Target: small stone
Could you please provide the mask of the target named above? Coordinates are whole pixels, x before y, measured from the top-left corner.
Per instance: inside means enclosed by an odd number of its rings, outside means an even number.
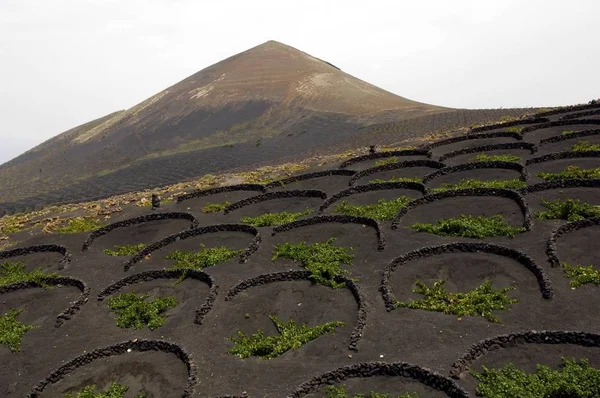
[[[352,356],[351,353],[350,355],[349,353],[348,358],[350,358],[351,360]]]
[[[128,348],[127,351],[129,353],[133,350],[130,348]]]
[[[385,356],[382,354],[381,353],[380,358],[383,358]]]

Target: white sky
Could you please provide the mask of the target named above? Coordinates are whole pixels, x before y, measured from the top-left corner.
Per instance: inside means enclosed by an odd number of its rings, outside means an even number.
[[[548,106],[587,102],[600,96],[600,1],[596,0],[473,0],[405,1],[262,0],[214,1],[180,0],[0,0],[0,164],[70,128],[120,109],[128,108],[184,78],[222,59],[271,39],[282,42],[330,62],[348,73],[402,96],[422,102],[458,108],[482,108]]]

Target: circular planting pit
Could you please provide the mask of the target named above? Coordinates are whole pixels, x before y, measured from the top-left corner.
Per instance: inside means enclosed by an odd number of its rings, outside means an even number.
[[[299,190],[314,189],[322,191],[328,194],[332,194],[345,188],[348,184],[349,179],[355,174],[355,171],[347,169],[334,169],[321,171],[294,176],[273,182],[265,185],[268,189],[273,191],[286,190]]]
[[[600,205],[600,180],[585,180],[569,180],[552,182],[540,183],[528,186],[523,192],[525,194],[532,213],[539,212],[544,212],[549,209],[542,205],[542,200],[553,202],[559,200],[564,201],[568,199],[579,200],[580,202],[587,203],[594,205]]]
[[[512,334],[502,335],[478,342],[472,345],[468,351],[452,365],[450,375],[455,379],[461,378],[461,384],[474,396],[478,381],[472,376],[472,372],[482,373],[482,366],[492,369],[499,369],[510,363],[520,370],[532,374],[536,372],[537,365],[544,365],[556,371],[563,367],[562,357],[578,360],[587,359],[592,367],[600,370],[600,336],[591,333],[568,331],[531,331]]]
[[[349,186],[360,185],[366,185],[370,183],[393,182],[391,179],[400,178],[416,178],[421,179],[426,175],[438,169],[445,167],[445,164],[430,160],[417,160],[413,161],[406,161],[378,166],[358,172],[350,179]]]
[[[473,147],[446,153],[439,158],[440,162],[443,162],[449,165],[455,165],[480,161],[477,157],[494,156],[502,156],[507,155],[519,157],[522,160],[515,160],[518,162],[524,163],[523,159],[527,158],[538,150],[537,146],[533,143],[521,142],[509,142],[498,144]]]
[[[534,126],[527,127],[523,129],[522,133],[525,141],[529,142],[538,143],[553,136],[560,135],[566,131],[572,132],[596,129],[600,127],[600,120],[565,120],[563,121],[558,121],[546,123]]]
[[[51,271],[56,269],[61,270],[71,264],[72,255],[65,246],[50,244],[48,245],[40,245],[21,247],[0,251],[0,264],[7,262],[20,262],[24,264],[27,271],[31,271],[36,268],[42,267],[46,270]]]
[[[117,222],[94,231],[88,236],[83,245],[82,250],[86,251],[93,245],[94,249],[100,250],[107,249],[113,249],[117,246],[124,245],[134,245],[143,244],[147,245],[170,235],[183,231],[198,227],[198,222],[191,214],[185,213],[156,213]]]
[[[531,215],[526,203],[520,194],[514,191],[499,189],[481,188],[479,189],[465,189],[429,194],[410,203],[401,210],[393,221],[392,228],[407,227],[416,223],[430,223],[434,224],[440,219],[446,219],[456,217],[462,214],[466,215],[491,217],[500,214],[510,226],[522,226],[528,231],[531,226]],[[411,234],[421,233],[413,230]]]
[[[585,119],[600,119],[600,109],[596,108],[597,109],[591,109],[583,111],[575,112],[566,114],[559,117],[559,120]]]
[[[441,397],[467,398],[468,394],[450,379],[433,371],[419,366],[401,362],[392,363],[378,362],[364,362],[342,367],[315,377],[296,388],[289,396],[294,398],[307,397],[322,397],[329,386],[344,386],[344,391],[351,397],[355,394],[367,394],[372,391],[383,394],[388,393],[392,397],[405,393],[415,393],[420,397],[443,398]]]
[[[485,132],[463,135],[442,140],[429,144],[428,147],[431,150],[433,159],[437,159],[446,153],[486,145],[490,145],[503,144],[509,142],[518,142],[523,139],[520,133],[500,131],[501,132]]]
[[[551,265],[556,268],[566,262],[568,264],[572,266],[586,266],[593,265],[595,269],[600,269],[600,253],[597,249],[598,240],[600,237],[600,217],[585,220],[575,221],[559,227],[552,232],[547,245],[547,251]]]
[[[146,392],[148,397],[192,397],[196,380],[196,369],[187,352],[175,344],[158,340],[137,340],[129,341],[87,352],[63,365],[32,389],[28,397],[32,398],[41,397],[61,397],[68,393],[76,393],[86,386],[94,383],[101,391],[105,391],[113,381],[130,388],[127,396]]]
[[[478,127],[474,127],[469,130],[469,135],[486,132],[502,132],[511,131],[510,128],[523,128],[532,125],[548,122],[549,120],[543,117],[536,117],[532,117],[515,120],[504,122],[496,123]]]
[[[426,149],[416,149],[412,150],[407,150],[391,151],[370,153],[365,155],[361,155],[347,160],[338,165],[340,169],[351,169],[357,171],[365,170],[379,165],[418,160],[424,160],[431,157],[431,153]]]
[[[375,204],[379,199],[391,200],[403,196],[407,196],[411,198],[420,198],[426,191],[424,184],[413,182],[388,182],[384,183],[361,185],[353,187],[337,193],[324,202],[318,211],[333,213],[338,202],[345,200],[354,205]]]
[[[178,210],[182,211],[191,212],[201,218],[204,224],[206,218],[214,218],[216,221],[222,215],[224,207],[228,204],[236,202],[268,191],[265,186],[257,184],[240,184],[203,190],[184,195],[178,197],[175,206]],[[214,205],[220,205],[216,209]]]
[[[562,134],[550,137],[540,142],[540,151],[543,153],[549,153],[566,152],[574,150],[574,146],[576,148],[586,142],[592,145],[600,145],[600,129],[593,129],[591,130],[585,130],[566,135]]]
[[[507,180],[515,180],[526,181],[527,177],[525,169],[521,164],[508,162],[475,162],[446,167],[426,176],[423,181],[429,189],[433,189],[442,187],[446,184],[456,184],[463,180],[480,180],[484,181]]]
[[[547,180],[538,176],[539,173],[560,173],[570,166],[576,166],[583,170],[596,168],[600,167],[600,152],[561,152],[559,153],[549,154],[527,160],[527,170],[529,174],[529,178],[530,184],[544,182]]]

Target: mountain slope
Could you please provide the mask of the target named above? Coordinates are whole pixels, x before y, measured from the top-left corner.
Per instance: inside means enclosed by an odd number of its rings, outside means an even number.
[[[336,143],[336,133],[342,129],[353,131],[364,124],[378,121],[378,114],[403,119],[441,112],[447,109],[416,102],[393,94],[346,74],[334,66],[281,43],[270,41],[211,66],[164,90],[130,109],[118,112],[60,134],[0,167],[0,202],[9,202],[61,189],[77,182],[84,184],[89,179],[124,170],[148,160],[220,147],[259,145],[293,134],[305,134],[294,145],[317,147],[322,139],[329,144]],[[236,162],[243,154],[235,154],[230,161],[214,165],[212,169],[225,169],[238,166],[247,162]],[[262,151],[261,161],[277,160],[281,155]],[[303,143],[309,136],[312,143]]]

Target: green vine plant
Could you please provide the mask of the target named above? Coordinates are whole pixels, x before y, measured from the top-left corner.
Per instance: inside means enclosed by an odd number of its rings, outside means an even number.
[[[248,224],[255,227],[264,227],[277,226],[293,222],[302,217],[313,213],[313,209],[308,209],[301,212],[291,212],[269,213],[254,217],[250,217],[246,216],[241,218],[241,223]]]
[[[174,265],[167,269],[174,270],[201,270],[205,268],[212,267],[230,260],[242,254],[243,250],[233,250],[226,247],[218,247],[208,248],[203,244],[201,244],[201,250],[196,252],[175,250],[166,256],[165,259],[172,260]],[[187,277],[185,271],[176,283],[179,283]]]
[[[463,179],[457,183],[443,183],[437,188],[431,189],[432,192],[439,192],[451,190],[465,189],[484,188],[507,189],[518,190],[526,187],[527,186],[526,182],[518,179],[504,180],[485,180]]]
[[[536,175],[548,181],[557,181],[567,179],[600,179],[600,167],[596,168],[588,169],[582,169],[578,166],[571,165],[566,167],[562,172],[557,173],[541,172]]]
[[[522,133],[523,129],[523,127],[519,127],[515,126],[506,128],[507,133],[508,132],[515,133]]]
[[[528,373],[517,368],[511,363],[506,364],[503,368],[495,369],[490,369],[484,366],[481,373],[472,372],[473,377],[479,382],[476,388],[476,395],[486,398],[505,398],[509,397],[530,398],[593,398],[600,397],[600,370],[593,368],[587,359],[582,359],[578,362],[574,359],[567,359],[562,357],[563,365],[561,369],[555,370],[547,366],[538,364],[535,373]]]
[[[71,234],[87,232],[93,231],[103,226],[99,219],[97,219],[86,217],[78,217],[68,221],[66,225],[59,227],[54,228],[51,232],[62,234]]]
[[[118,327],[141,329],[147,326],[151,330],[157,329],[166,323],[165,317],[163,316],[164,312],[170,308],[175,307],[178,303],[175,297],[160,297],[152,301],[145,301],[151,296],[148,294],[124,293],[114,297],[110,298],[108,302],[108,306],[117,316],[116,322]]]
[[[281,258],[291,259],[296,262],[300,262],[304,268],[311,272],[310,279],[315,282],[333,288],[340,288],[345,286],[345,282],[336,282],[337,277],[349,274],[349,272],[341,268],[343,264],[351,266],[354,256],[351,252],[353,248],[349,248],[334,246],[332,244],[336,238],[331,238],[324,242],[319,242],[309,245],[304,242],[297,244],[287,243],[276,245],[273,255],[272,261]]]
[[[128,385],[127,387],[113,381],[106,392],[102,392],[97,390],[96,385],[90,385],[86,386],[74,395],[73,393],[67,393],[63,398],[125,398],[127,392],[129,389]],[[147,394],[143,392],[138,394],[133,398],[146,398]]]
[[[496,161],[507,162],[517,162],[521,161],[521,157],[514,155],[507,154],[501,155],[489,155],[482,153],[474,157],[471,161],[478,162],[492,162]]]
[[[388,179],[378,179],[370,180],[369,183],[376,184],[380,183],[395,182],[407,182],[420,183],[422,182],[422,178],[416,177],[392,177]]]
[[[334,207],[334,211],[348,216],[365,217],[380,221],[387,220],[392,220],[401,209],[414,199],[407,196],[402,196],[393,200],[379,199],[376,204],[362,205],[351,205],[345,200]]]
[[[571,135],[573,134],[577,132],[573,130],[564,130],[561,134],[565,136]]]
[[[11,309],[2,316],[0,316],[0,344],[8,347],[13,353],[20,351],[21,343],[24,336],[27,332],[38,327],[39,326],[26,325],[18,321],[17,317],[23,311],[15,309]]]
[[[490,217],[481,216],[475,217],[471,215],[461,215],[456,218],[442,219],[438,220],[436,224],[422,223],[416,223],[408,227],[418,231],[431,233],[436,235],[482,239],[488,237],[505,236],[513,239],[516,235],[525,231],[525,227],[514,227],[508,224],[504,219],[502,215],[497,215]]]
[[[580,141],[572,146],[572,151],[579,152],[581,152],[600,151],[600,144],[594,144],[588,141]]]
[[[134,255],[140,252],[146,248],[146,245],[142,243],[138,244],[118,245],[114,245],[114,249],[103,249],[103,253],[110,256],[127,256]]]
[[[269,317],[276,327],[278,331],[279,335],[265,335],[263,330],[259,329],[257,332],[250,336],[245,335],[242,331],[238,331],[236,336],[229,338],[235,345],[227,352],[243,359],[254,356],[264,359],[272,359],[281,355],[289,350],[296,350],[305,344],[323,335],[333,333],[337,327],[345,326],[344,322],[335,321],[312,327],[309,327],[305,324],[299,325],[293,320],[286,322],[273,315]]]
[[[325,389],[324,393],[324,398],[350,398],[350,395],[347,393],[344,385],[334,386],[336,385],[330,385]],[[379,393],[371,391],[368,395],[362,394],[361,393],[352,395],[352,398],[392,398],[392,394],[383,393]],[[404,393],[395,397],[397,398],[419,398],[417,393]]]
[[[213,203],[209,202],[205,204],[203,208],[201,209],[202,213],[210,213],[221,212],[225,210],[225,208],[231,204],[229,201],[226,201],[222,203]]]
[[[465,316],[481,316],[493,323],[500,323],[499,319],[492,315],[492,311],[511,310],[511,305],[520,301],[505,294],[516,288],[509,286],[498,289],[493,289],[491,280],[487,279],[483,284],[468,292],[450,293],[444,286],[445,280],[436,281],[431,288],[418,280],[413,293],[424,295],[425,299],[415,300],[404,302],[396,301],[396,307],[403,308],[420,309],[429,311],[442,312],[446,314],[456,315],[460,317]]]
[[[567,278],[571,279],[570,284],[571,289],[575,289],[583,285],[589,284],[600,285],[600,270],[596,269],[593,265],[585,266],[575,265],[577,266],[572,266],[563,261],[562,266]]]
[[[554,219],[558,219],[570,221],[576,221],[588,218],[600,216],[600,206],[596,205],[592,205],[584,202],[583,203],[578,199],[569,199],[552,201],[541,199],[541,203],[548,211],[539,211],[535,213],[536,218],[544,220]]]
[[[374,166],[374,167],[381,166],[385,165],[398,163],[398,157],[394,157],[396,156],[382,159],[375,161]]]
[[[50,287],[45,282],[46,279],[60,276],[56,273],[51,273],[49,274],[44,272],[43,267],[39,267],[31,271],[27,271],[26,267],[23,263],[19,262],[5,261],[7,262],[0,263],[0,286],[4,286],[15,283],[24,282],[32,282],[42,287],[46,288]]]

